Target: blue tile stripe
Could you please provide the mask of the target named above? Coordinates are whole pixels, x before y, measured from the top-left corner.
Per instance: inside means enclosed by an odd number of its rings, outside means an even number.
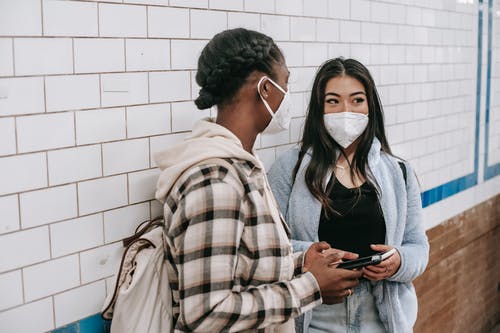
[[[52,331],[52,333],[104,333],[109,332],[109,322],[105,321],[101,318],[100,313],[83,319],[79,321],[65,326]]]
[[[426,191],[422,193],[422,202],[424,207],[428,206],[467,189],[477,185],[477,173],[472,173],[467,175]]]
[[[479,154],[479,143],[480,121],[481,88],[482,58],[483,38],[482,34],[483,28],[483,0],[479,0],[478,5],[478,18],[477,53],[476,104],[475,135],[474,158],[474,171],[470,174],[451,181],[428,190],[421,194],[422,200],[422,204],[424,208],[474,186],[478,184]],[[491,30],[488,29],[489,36],[491,36]],[[492,0],[489,1],[491,5]],[[487,86],[489,83],[488,79]]]
[[[426,191],[421,194],[423,207],[426,207],[474,186],[478,183],[479,140],[480,112],[481,82],[482,56],[482,38],[483,12],[482,10],[483,0],[479,0],[478,25],[478,46],[477,69],[476,106],[476,119],[474,161],[474,172],[470,174],[446,183]],[[484,178],[489,179],[500,174],[500,162],[492,166],[487,166],[489,119],[490,94],[492,39],[492,4],[493,0],[488,0],[488,42],[486,94],[486,129],[485,133],[486,137],[485,164]],[[94,315],[60,328],[53,330],[52,333],[105,333],[109,332],[111,322],[103,320],[99,314]]]
[[[493,0],[488,0],[488,35],[487,68],[487,74],[486,87],[485,128],[485,144],[484,167],[484,179],[487,180],[492,178],[500,174],[500,163],[490,166],[488,166],[489,135],[490,117],[491,86],[492,53],[493,15]]]

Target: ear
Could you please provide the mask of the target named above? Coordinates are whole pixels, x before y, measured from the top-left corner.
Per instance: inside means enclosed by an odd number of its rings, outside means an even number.
[[[270,83],[268,78],[264,76],[261,82],[259,86],[258,84],[258,91],[263,98],[267,99],[269,96]]]

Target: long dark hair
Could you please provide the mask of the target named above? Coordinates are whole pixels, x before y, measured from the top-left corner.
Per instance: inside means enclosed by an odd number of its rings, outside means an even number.
[[[382,105],[373,79],[368,70],[364,65],[353,59],[335,58],[324,63],[317,72],[313,85],[300,148],[298,161],[294,169],[294,179],[305,154],[310,148],[313,155],[305,173],[305,181],[309,190],[316,199],[320,201],[327,216],[338,213],[333,209],[329,194],[335,182],[335,174],[332,173],[332,180],[325,190],[324,183],[329,171],[336,160],[342,153],[347,158],[340,145],[329,135],[324,123],[324,102],[326,85],[330,79],[340,76],[348,76],[356,79],[364,86],[367,100],[369,121],[366,129],[359,138],[359,142],[350,167],[351,175],[359,174],[375,187],[376,191],[380,194],[378,186],[367,171],[368,167],[368,154],[375,136],[380,142],[382,151],[392,155],[385,133]]]
[[[195,103],[199,109],[206,109],[214,105],[221,106],[230,102],[247,78],[253,71],[257,70],[266,74],[272,79],[277,79],[273,69],[273,64],[282,62],[284,58],[282,53],[271,37],[258,32],[241,28],[237,28],[223,31],[214,36],[203,49],[198,60],[198,69],[196,75],[196,81],[201,88]]]

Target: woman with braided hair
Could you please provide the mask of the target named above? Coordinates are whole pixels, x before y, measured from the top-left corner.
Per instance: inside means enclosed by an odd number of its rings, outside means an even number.
[[[292,253],[289,229],[282,218],[269,186],[264,167],[252,151],[258,133],[286,130],[289,124],[289,99],[287,85],[289,73],[282,53],[271,38],[257,32],[239,28],[218,33],[204,48],[199,59],[196,79],[201,88],[196,104],[200,110],[217,106],[217,119],[203,119],[196,124],[190,138],[158,154],[156,160],[161,172],[157,186],[156,198],[164,203],[165,233],[168,250],[165,256],[173,299],[173,312],[176,332],[294,332],[294,318],[322,303],[332,304],[341,302],[357,284],[361,273],[337,268],[336,264],[343,258],[354,259],[355,254],[330,248],[325,242],[312,244],[306,252]]]

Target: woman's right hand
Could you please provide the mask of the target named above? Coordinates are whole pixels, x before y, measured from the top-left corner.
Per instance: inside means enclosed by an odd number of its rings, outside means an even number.
[[[314,243],[309,248],[305,254],[304,265],[304,271],[308,271],[312,273],[316,279],[320,288],[323,303],[330,304],[341,303],[344,298],[352,294],[352,289],[359,284],[359,279],[362,275],[362,271],[340,269],[335,267],[343,258],[350,259],[354,259],[358,256],[353,253],[330,248],[329,244],[324,241],[319,243]]]

